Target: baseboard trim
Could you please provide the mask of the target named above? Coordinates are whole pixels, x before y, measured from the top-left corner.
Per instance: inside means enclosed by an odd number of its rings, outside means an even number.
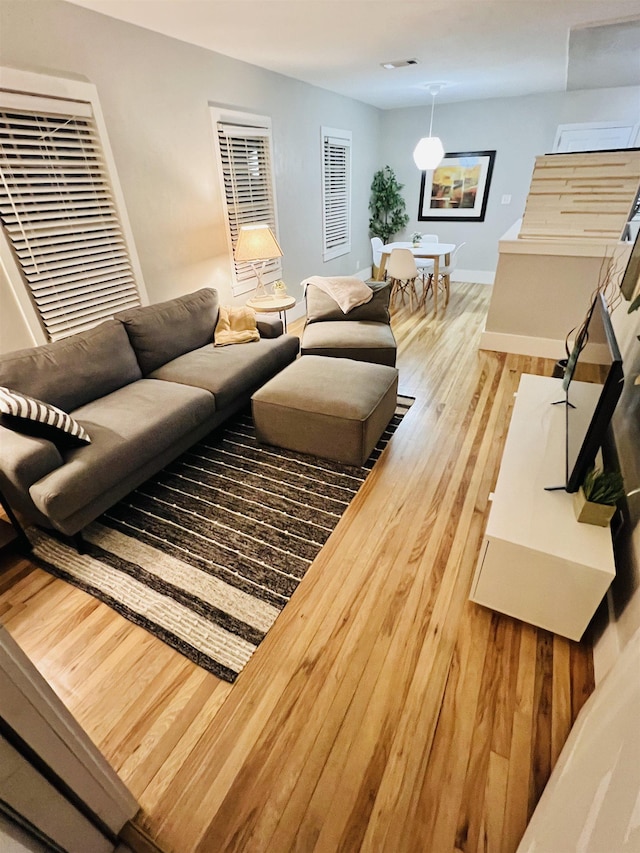
[[[165,849],[161,847],[138,824],[133,821],[128,821],[122,829],[119,835],[119,840],[133,853],[166,853]]]
[[[480,349],[517,354],[528,356],[558,359],[566,357],[564,346],[564,341],[488,331],[484,330],[481,336]]]
[[[495,271],[480,270],[468,270],[457,268],[451,273],[451,280],[459,282],[468,282],[485,284],[489,285],[493,285],[495,277]]]
[[[527,356],[557,359],[566,358],[565,341],[560,340],[488,331],[484,330],[481,336],[480,349],[518,354]],[[609,357],[607,344],[593,343],[588,343],[580,357],[581,362],[596,364],[607,364]]]

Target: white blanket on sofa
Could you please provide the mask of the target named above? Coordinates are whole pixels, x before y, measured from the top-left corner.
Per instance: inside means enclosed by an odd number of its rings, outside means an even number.
[[[354,308],[371,300],[373,296],[373,292],[369,286],[360,279],[353,276],[331,277],[311,276],[302,282],[305,292],[308,285],[313,284],[333,298],[345,314]]]

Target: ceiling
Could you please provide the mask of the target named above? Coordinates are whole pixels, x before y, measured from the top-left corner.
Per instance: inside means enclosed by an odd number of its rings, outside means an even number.
[[[616,79],[615,85],[640,84],[640,0],[386,0],[71,0],[76,4],[385,109],[422,105],[432,102],[425,85],[437,81],[446,82],[437,102],[460,101],[557,91],[569,88],[593,88]],[[417,58],[418,64],[393,70],[381,68],[382,62]],[[572,43],[577,43],[580,61],[571,75]],[[606,59],[608,70],[606,77],[600,73]],[[610,26],[621,21],[625,26]]]

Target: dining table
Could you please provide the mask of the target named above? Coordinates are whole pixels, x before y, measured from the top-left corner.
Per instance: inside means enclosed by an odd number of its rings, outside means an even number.
[[[437,314],[438,306],[438,285],[440,265],[440,259],[443,258],[445,267],[449,265],[452,252],[456,249],[456,244],[437,242],[425,242],[415,245],[411,242],[394,242],[383,245],[380,263],[378,269],[376,280],[383,281],[387,260],[394,248],[410,249],[416,258],[425,258],[434,260],[433,279],[434,314]],[[445,287],[448,301],[449,285],[450,283],[448,274],[445,278]]]

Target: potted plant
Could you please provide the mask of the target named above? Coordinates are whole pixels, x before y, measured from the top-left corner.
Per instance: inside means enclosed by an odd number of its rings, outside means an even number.
[[[369,208],[372,214],[369,223],[370,232],[374,236],[380,237],[385,244],[389,242],[390,238],[407,225],[409,218],[405,211],[405,202],[400,192],[403,187],[398,181],[393,170],[388,165],[376,172],[372,181]]]
[[[578,521],[607,527],[615,512],[617,502],[625,495],[622,474],[618,471],[606,471],[599,469],[591,468],[584,477],[583,483],[578,492],[574,493],[574,510]]]
[[[416,231],[412,233],[411,238],[414,247],[415,247],[419,246],[422,238],[422,234],[421,233]]]

